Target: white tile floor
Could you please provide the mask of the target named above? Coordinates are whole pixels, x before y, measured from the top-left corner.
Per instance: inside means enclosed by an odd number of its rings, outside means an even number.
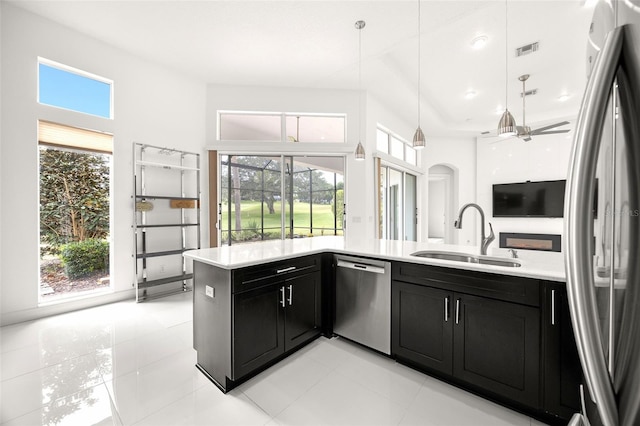
[[[120,303],[0,328],[1,362],[0,425],[7,425],[214,425],[270,425],[329,424],[352,425],[542,425],[537,421],[445,384],[343,340],[320,338],[290,357],[224,395],[195,368],[196,354],[192,347],[192,315],[191,292],[139,304],[132,302]]]

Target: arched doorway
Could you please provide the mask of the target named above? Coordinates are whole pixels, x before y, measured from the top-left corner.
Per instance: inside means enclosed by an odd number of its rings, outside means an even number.
[[[453,224],[454,206],[457,205],[457,172],[452,168],[443,164],[438,164],[429,168],[428,210],[428,242],[432,243],[457,244],[457,235],[453,231]]]

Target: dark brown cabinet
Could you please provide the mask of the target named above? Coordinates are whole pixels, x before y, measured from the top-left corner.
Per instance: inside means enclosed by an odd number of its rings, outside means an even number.
[[[310,273],[233,295],[234,322],[233,331],[234,377],[240,378],[261,367],[319,334],[320,322],[320,273]]]
[[[453,322],[450,316],[450,302],[452,298],[452,293],[444,290],[398,281],[392,283],[392,353],[397,356],[426,368],[432,369],[447,374],[452,374],[453,368]]]
[[[572,415],[580,410],[580,386],[582,378],[582,371],[573,331],[567,297],[566,285],[557,283],[545,283],[544,290],[543,328],[544,346],[544,408],[546,412],[563,420],[568,420]]]
[[[224,391],[231,389],[240,381],[249,377],[294,350],[321,334],[321,263],[319,255],[299,258],[230,271],[198,262],[194,264],[195,283],[194,298],[194,346],[197,351],[197,366]]]
[[[497,395],[503,396],[529,406],[536,407],[538,403],[540,346],[539,309],[533,307],[476,296],[454,294],[454,366],[453,373],[455,377]]]
[[[392,289],[392,354],[400,360],[498,398],[510,400],[534,408],[539,407],[540,371],[540,312],[536,281],[455,270],[447,271],[442,268],[394,263]],[[513,287],[504,292],[508,279],[514,280]],[[509,301],[500,300],[501,296]]]
[[[233,343],[234,377],[241,377],[275,359],[284,353],[284,338],[283,325],[284,315],[280,304],[281,296],[280,287],[269,285],[260,288],[233,295]]]

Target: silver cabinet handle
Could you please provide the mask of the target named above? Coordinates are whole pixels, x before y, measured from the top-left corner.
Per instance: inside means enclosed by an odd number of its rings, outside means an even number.
[[[449,316],[449,298],[447,295],[444,299],[444,321],[447,322],[448,322]]]
[[[460,314],[460,299],[456,299],[456,306],[455,319],[455,323],[456,325],[459,324]]]
[[[565,199],[565,265],[567,280],[567,290],[573,326],[584,375],[591,395],[598,408],[603,424],[619,424],[617,406],[611,379],[602,349],[602,336],[599,328],[594,288],[591,252],[593,219],[591,214],[586,214],[591,208],[600,142],[610,91],[622,60],[626,26],[614,28],[608,35],[603,48],[597,58],[587,86],[576,125],[576,130],[567,179]],[[629,140],[636,141],[638,134],[628,134]],[[639,111],[631,111],[632,115]],[[637,75],[630,78],[637,79]]]
[[[280,303],[282,307],[285,307],[285,288],[284,286],[280,288],[281,298],[281,299]]]
[[[289,293],[289,297],[287,301],[288,301],[289,306],[293,305],[292,304],[293,294],[293,285],[289,285],[288,287]]]
[[[556,325],[555,318],[555,311],[556,307],[555,296],[556,290],[551,290],[551,325]]]
[[[293,266],[285,268],[276,270],[276,274],[279,274],[292,271],[296,269],[296,267],[294,266]]]

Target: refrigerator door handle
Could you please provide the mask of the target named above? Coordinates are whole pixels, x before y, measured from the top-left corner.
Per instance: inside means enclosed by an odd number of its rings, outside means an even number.
[[[618,412],[612,383],[603,351],[602,338],[599,326],[590,248],[593,231],[593,216],[585,213],[591,211],[599,146],[609,97],[619,64],[624,40],[624,26],[615,29],[608,34],[604,47],[597,58],[587,86],[576,125],[576,131],[567,180],[565,214],[565,265],[567,281],[567,290],[576,341],[586,381],[593,399],[597,406],[604,425],[618,425]]]

